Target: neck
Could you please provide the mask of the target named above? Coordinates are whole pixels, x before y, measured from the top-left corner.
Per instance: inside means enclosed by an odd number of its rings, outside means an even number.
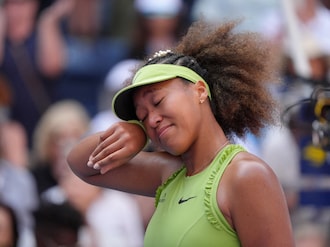
[[[229,142],[223,132],[221,128],[217,124],[217,127],[210,130],[203,134],[199,141],[198,139],[195,144],[184,154],[182,156],[183,161],[186,166],[187,172],[187,176],[191,176],[196,174],[202,171],[211,164],[213,160],[216,156]]]
[[[188,170],[188,166],[186,175],[188,176],[192,176],[201,172],[209,166],[217,155],[225,146],[229,144],[229,140],[227,140],[210,156],[211,157],[205,160],[207,161],[203,161],[205,162],[198,165],[195,166],[197,167],[193,167]]]

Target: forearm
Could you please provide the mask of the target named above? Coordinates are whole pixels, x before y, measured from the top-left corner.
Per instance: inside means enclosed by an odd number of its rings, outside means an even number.
[[[74,173],[87,183],[106,188],[118,190],[130,193],[153,197],[158,187],[172,174],[182,165],[179,159],[166,153],[156,152],[140,152],[129,159],[124,159],[119,161],[119,164],[102,175],[99,170],[87,166],[88,159],[90,152],[96,141],[95,137],[89,138],[83,141],[71,151],[68,157],[68,162]],[[115,158],[113,164],[118,164],[118,162]],[[112,161],[108,164],[111,165]]]
[[[144,131],[140,125],[129,122],[119,122],[114,124],[105,131],[87,137],[75,146],[69,154],[68,159],[69,164],[73,166],[72,169],[80,174],[84,176],[96,175],[95,170],[99,173],[103,174],[119,166],[121,166],[127,162],[143,149],[146,141],[146,136]]]
[[[182,165],[179,158],[163,152],[156,153],[152,152],[141,152],[146,142],[146,136],[144,130],[137,124],[133,124],[129,122],[118,122],[113,125],[104,132],[97,133],[87,137],[75,145],[68,155],[67,160],[71,168],[75,174],[88,183],[99,186],[149,196],[153,196],[158,186],[162,183],[175,171]]]
[[[67,158],[68,163],[74,173],[79,177],[86,182],[97,186],[119,190],[131,193],[134,193],[144,195],[153,195],[155,190],[159,184],[158,180],[157,182],[153,181],[154,185],[151,190],[150,187],[143,184],[150,178],[145,177],[143,171],[140,175],[141,170],[147,171],[143,167],[150,164],[150,161],[155,159],[146,158],[147,153],[141,152],[132,159],[120,159],[119,160],[114,159],[114,162],[109,162],[110,167],[113,164],[120,164],[115,167],[108,170],[105,174],[101,174],[100,170],[88,166],[87,164],[96,147],[98,146],[101,134],[95,134],[84,139],[80,142],[72,149]],[[154,169],[148,169],[150,173]],[[155,179],[158,176],[150,176]],[[152,182],[151,178],[148,182]]]
[[[82,178],[92,176],[96,174],[99,174],[99,171],[94,169],[87,166],[87,164],[92,153],[95,149],[99,143],[101,132],[100,132],[87,137],[83,139],[72,148],[67,157],[68,164],[75,174]]]
[[[37,56],[39,65],[41,70],[46,76],[53,77],[58,76],[63,70],[65,66],[66,56],[66,52],[65,41],[61,32],[60,25],[60,18],[56,12],[51,9],[47,9],[42,15],[39,22],[38,29],[38,51]]]

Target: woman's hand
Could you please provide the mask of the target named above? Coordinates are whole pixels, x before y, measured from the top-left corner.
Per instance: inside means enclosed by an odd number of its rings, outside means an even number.
[[[87,165],[101,171],[100,172],[102,175],[110,170],[120,166],[124,164],[131,159],[138,153],[143,149],[146,143],[146,135],[143,129],[138,125],[133,123],[125,122],[118,122],[105,131],[100,137],[99,143],[95,149],[90,156],[89,160]]]

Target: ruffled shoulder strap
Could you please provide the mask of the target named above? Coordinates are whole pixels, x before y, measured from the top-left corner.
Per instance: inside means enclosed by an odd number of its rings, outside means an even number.
[[[155,206],[156,208],[159,202],[159,199],[162,192],[171,181],[173,181],[184,168],[183,166],[182,168],[181,168],[170,176],[163,184],[158,187],[156,192],[155,199]]]
[[[224,221],[221,223],[218,216],[219,208],[212,203],[212,200],[216,200],[213,198],[215,197],[219,182],[226,168],[236,154],[246,150],[242,146],[238,145],[229,145],[222,150],[214,161],[212,170],[209,177],[205,187],[205,199],[204,197],[205,212],[208,220],[216,229],[221,230],[223,227],[223,223],[230,227],[228,223],[225,221],[222,215]]]

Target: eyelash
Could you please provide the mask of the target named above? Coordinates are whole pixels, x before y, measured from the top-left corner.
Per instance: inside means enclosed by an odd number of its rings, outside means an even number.
[[[161,99],[157,101],[154,103],[152,104],[156,107],[157,106],[162,102],[163,98],[161,98]],[[144,122],[146,120],[147,116],[147,114],[145,117],[141,118],[141,120],[139,121]]]
[[[163,98],[161,98],[161,99],[155,102],[154,105],[155,106],[157,106],[162,102]]]

